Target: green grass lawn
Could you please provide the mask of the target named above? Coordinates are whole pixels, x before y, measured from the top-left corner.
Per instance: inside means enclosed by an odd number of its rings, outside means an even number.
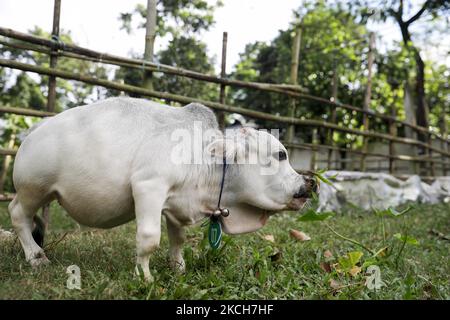
[[[111,230],[81,230],[55,203],[51,210],[51,225],[46,240],[46,253],[52,264],[35,271],[25,262],[23,253],[17,238],[0,242],[0,299],[450,299],[450,265],[449,260],[450,204],[419,205],[405,215],[398,217],[385,217],[385,238],[383,236],[381,219],[374,214],[351,208],[325,222],[298,222],[299,214],[291,213],[281,214],[271,219],[266,227],[256,233],[238,236],[225,236],[220,250],[212,251],[204,240],[204,228],[199,226],[188,229],[184,253],[187,270],[185,274],[176,274],[169,269],[167,258],[168,240],[164,229],[161,246],[151,258],[151,268],[156,282],[147,284],[134,275],[135,240],[135,224],[131,223]],[[366,287],[366,264],[371,261],[379,266],[384,286],[374,292]],[[66,288],[67,275],[66,268],[74,263],[81,268],[82,290],[70,290]],[[350,242],[339,238],[324,225],[329,224],[336,232],[356,240],[373,250],[389,247],[372,260],[369,252]],[[354,251],[365,253],[360,260],[353,263],[352,272],[345,271],[343,257]],[[0,226],[8,230],[11,226],[5,204],[0,204]],[[302,231],[311,237],[311,241],[299,241],[289,235],[291,228]],[[405,234],[418,240],[418,245],[409,244],[394,237],[395,232]],[[273,235],[275,242],[264,239],[268,235]]]

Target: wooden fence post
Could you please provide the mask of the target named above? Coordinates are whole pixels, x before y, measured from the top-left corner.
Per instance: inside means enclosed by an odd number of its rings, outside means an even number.
[[[332,96],[331,100],[336,103],[337,102],[338,84],[338,78],[336,60],[334,60],[333,76],[332,81]],[[330,122],[334,124],[336,123],[336,115],[337,113],[336,106],[332,106]],[[332,163],[332,161],[333,149],[329,149],[328,152],[327,164],[328,168],[326,169],[331,169]],[[333,138],[334,130],[329,128],[328,133],[328,139],[327,143],[331,146],[333,143]]]
[[[228,37],[227,32],[223,32],[222,46],[221,67],[221,78],[225,78],[226,76],[226,65],[227,45],[227,41]],[[218,121],[220,129],[224,130],[225,126],[225,114],[222,110],[217,113],[218,117]],[[226,85],[222,83],[221,85],[220,83],[220,92],[219,101],[222,105],[223,104],[225,103]]]
[[[450,153],[450,142],[448,141],[446,142],[447,148],[447,152]],[[448,156],[447,155],[446,164],[448,164],[450,163],[450,157]],[[448,168],[447,165],[445,165],[446,170],[444,175],[447,176],[447,172]]]
[[[429,174],[434,177],[436,175],[435,172],[435,167],[434,163],[433,158],[432,141],[433,142],[432,136],[429,132],[427,136],[428,138],[428,156],[430,160],[429,163]]]
[[[389,122],[389,132],[391,136],[397,136],[397,129],[395,121],[391,120]],[[389,172],[391,175],[395,173],[395,168],[394,163],[395,159],[391,157],[390,159],[389,157]],[[396,155],[395,154],[395,150],[394,143],[391,139],[389,142],[389,154],[392,156]],[[392,106],[391,115],[394,119],[396,116],[396,111],[394,106]]]
[[[54,3],[53,21],[52,32],[52,40],[56,41],[59,39],[60,27],[60,18],[61,4],[61,0],[55,0]],[[48,84],[47,107],[47,111],[53,112],[55,110],[56,98],[56,77],[50,75]],[[55,68],[57,64],[57,50],[52,50],[50,54],[50,68]]]
[[[447,131],[447,126],[446,117],[445,114],[441,122],[441,133],[443,138],[447,139],[448,132]],[[449,157],[445,157],[443,154],[441,158],[443,162],[442,167],[442,172],[443,176],[447,176],[447,165],[449,161]],[[441,150],[446,150],[446,148],[449,149],[449,143],[442,140],[441,140],[440,144],[441,146]]]
[[[156,37],[156,22],[157,16],[156,5],[156,0],[147,0],[147,11],[146,32],[145,39],[144,60],[149,62],[153,62],[154,58],[154,44]],[[144,70],[143,86],[148,89],[153,90],[152,75],[152,71]]]
[[[317,147],[316,147],[318,144],[318,127],[316,127],[312,129],[312,142],[313,148],[311,148],[312,154],[310,166],[310,170],[313,171],[317,170]]]
[[[372,76],[372,67],[374,59],[375,41],[375,35],[372,31],[370,34],[369,46],[368,59],[368,66],[367,64],[368,72],[367,86],[366,88],[363,106],[364,111],[368,111],[370,107],[371,96]],[[363,153],[361,156],[360,171],[365,171],[365,160],[366,154],[368,147],[368,138],[364,136],[363,141]],[[369,130],[369,118],[366,112],[363,115],[363,127],[365,131]]]
[[[291,63],[290,80],[290,84],[297,85],[298,81],[298,77],[299,59],[301,42],[302,30],[302,26],[301,21],[297,28],[295,36],[293,42],[291,54]],[[295,124],[289,124],[287,130],[287,135],[286,139],[289,143],[293,142],[295,134]],[[296,103],[297,103],[295,98],[291,97],[290,102],[288,114],[289,117],[295,117],[296,111]],[[289,147],[289,152],[292,153],[293,149]]]
[[[12,159],[12,155],[5,155],[2,164],[2,166],[0,174],[0,193],[1,195],[4,191],[4,187],[9,167]],[[7,148],[11,150],[14,148],[16,135],[12,133],[8,143]]]

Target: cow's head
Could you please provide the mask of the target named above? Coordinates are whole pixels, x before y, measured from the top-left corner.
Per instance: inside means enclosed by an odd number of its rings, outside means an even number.
[[[225,232],[233,234],[255,231],[263,226],[270,215],[285,210],[301,210],[313,192],[317,192],[318,187],[314,178],[310,175],[300,175],[290,166],[287,150],[276,137],[264,131],[259,131],[249,128],[242,128],[235,130],[227,131],[225,137],[214,140],[207,148],[209,153],[220,159],[225,155],[229,164],[226,175],[223,199],[223,207],[230,209],[230,215],[222,220]]]

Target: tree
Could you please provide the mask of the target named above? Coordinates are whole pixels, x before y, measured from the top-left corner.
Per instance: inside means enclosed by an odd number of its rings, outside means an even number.
[[[372,18],[379,21],[385,21],[389,18],[396,22],[400,29],[404,46],[412,55],[414,59],[416,72],[415,77],[415,81],[416,119],[418,125],[428,128],[429,124],[428,116],[429,110],[426,103],[425,88],[425,63],[421,55],[420,50],[413,40],[413,35],[411,31],[411,26],[426,15],[430,15],[435,19],[444,14],[450,10],[450,2],[443,0],[429,0],[423,1],[420,7],[414,11],[412,3],[404,0],[380,0],[375,2],[364,0],[349,3],[350,6],[357,6],[361,7],[360,11],[363,19]],[[419,135],[422,141],[426,139],[423,135]]]
[[[296,22],[302,17],[303,27],[299,69],[299,84],[311,94],[323,97],[331,97],[332,76],[335,69],[338,75],[338,101],[361,107],[366,84],[368,36],[367,18],[373,14],[370,8],[358,7],[358,3],[350,5],[340,2],[308,1],[296,13],[296,17],[287,30],[280,31],[279,35],[269,43],[256,42],[247,45],[231,75],[238,80],[284,83],[288,82],[292,37]],[[403,103],[403,83],[409,79],[415,70],[414,53],[402,42],[395,42],[393,47],[384,53],[376,52],[372,80],[373,85],[370,109],[388,115],[394,110],[400,119],[405,119]],[[433,130],[437,130],[449,121],[440,120],[450,101],[448,87],[449,67],[441,66],[436,62],[428,63],[432,68],[425,67],[425,90],[428,94],[426,101],[428,105],[432,106],[429,125],[433,126]],[[276,114],[287,115],[288,98],[277,94],[257,92],[255,90],[231,88],[230,92],[234,103],[241,106]],[[330,106],[302,99],[297,110],[296,117],[327,119],[330,112]],[[338,124],[351,128],[362,129],[362,114],[339,109],[337,116]],[[345,145],[351,144],[355,147],[361,144],[362,139],[349,134],[334,133],[334,143]],[[375,117],[370,123],[370,129],[388,133],[388,123]],[[312,141],[309,131],[299,129],[299,137],[308,142]],[[259,121],[263,126],[270,127],[277,124],[264,121]],[[321,142],[324,143],[325,132],[321,131],[320,136]],[[426,36],[425,32],[415,36]],[[381,41],[383,33],[377,35]]]
[[[368,33],[364,24],[356,22],[356,16],[340,8],[327,6],[324,1],[309,1],[294,13],[298,17],[302,16],[302,23],[303,27],[298,77],[298,83],[311,94],[323,97],[331,97],[332,77],[334,70],[338,71],[339,79],[339,101],[361,106],[364,89],[364,69],[361,67],[365,65]],[[289,79],[292,41],[298,18],[296,18],[288,29],[280,31],[277,37],[268,44],[257,42],[247,45],[232,75],[236,79],[250,81],[256,81],[274,83],[287,83]],[[253,109],[275,114],[287,115],[289,99],[283,95],[240,88],[232,88],[230,92],[234,104]],[[316,118],[327,119],[330,114],[330,106],[303,99],[296,109],[296,117],[303,118]],[[344,110],[340,110],[338,116],[339,121],[344,125],[351,128],[360,128],[360,115],[352,115]],[[312,140],[310,131],[299,128],[298,135],[306,141]],[[335,133],[335,139],[346,144],[348,135]],[[274,127],[279,125],[265,121],[257,121],[265,127]],[[324,129],[320,134],[322,142],[326,135]]]
[[[213,60],[207,54],[207,46],[199,39],[202,32],[207,30],[214,24],[213,13],[215,8],[221,5],[220,0],[213,4],[203,0],[188,1],[184,0],[162,0],[157,2],[157,24],[156,33],[158,37],[165,37],[169,40],[167,48],[155,53],[155,61],[160,63],[189,69],[205,73],[214,73]],[[198,98],[211,99],[217,99],[216,86],[207,83],[185,78],[153,72],[154,79],[152,83],[154,90],[165,91]],[[133,31],[133,23],[138,20],[137,28],[145,28],[147,13],[145,5],[139,4],[132,12],[121,13],[119,19],[122,23],[122,29],[129,33]],[[143,82],[144,72],[136,69],[121,67],[115,72],[115,79],[136,86],[141,86]],[[118,95],[116,91],[110,90],[109,95]],[[143,56],[135,53],[134,58],[141,58]]]
[[[190,35],[194,35],[204,30],[208,30],[214,23],[213,13],[216,8],[222,5],[221,1],[217,1],[213,4],[209,4],[209,2],[204,0],[157,0],[157,36],[162,37],[169,35],[176,36],[182,34],[185,36]],[[121,13],[119,17],[122,23],[122,29],[131,34],[133,28],[132,25],[135,18],[139,19],[138,28],[145,28],[147,13],[146,6],[139,4],[130,12]]]

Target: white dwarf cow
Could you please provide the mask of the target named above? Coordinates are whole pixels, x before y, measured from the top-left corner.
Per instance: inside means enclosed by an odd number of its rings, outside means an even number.
[[[14,165],[13,179],[17,194],[9,206],[12,222],[24,250],[26,259],[33,267],[49,262],[33,229],[33,221],[39,222],[36,211],[56,199],[72,218],[82,225],[99,228],[112,228],[136,218],[137,263],[148,280],[152,279],[149,268],[149,255],[159,245],[161,233],[161,216],[166,215],[171,262],[180,269],[185,269],[181,247],[184,240],[183,227],[196,223],[212,215],[217,208],[218,197],[221,192],[221,204],[230,211],[229,217],[220,217],[220,223],[226,233],[236,234],[254,231],[262,227],[273,213],[288,209],[300,210],[316,187],[313,177],[297,174],[289,164],[285,147],[272,135],[252,129],[236,129],[224,135],[219,129],[214,113],[205,106],[193,103],[181,108],[171,107],[141,99],[125,98],[112,98],[90,105],[73,108],[45,121],[31,130],[19,148]],[[209,137],[198,136],[197,129],[210,132]],[[226,174],[222,174],[224,160],[228,162]],[[248,161],[257,153],[258,161]],[[224,178],[223,192],[219,191]]]

